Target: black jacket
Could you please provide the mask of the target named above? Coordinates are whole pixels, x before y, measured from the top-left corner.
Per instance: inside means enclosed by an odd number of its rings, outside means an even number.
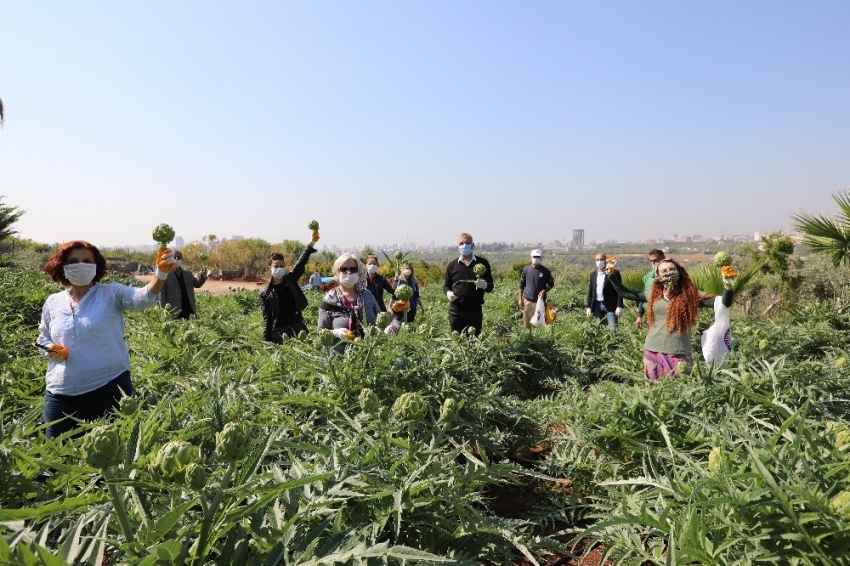
[[[483,304],[485,292],[492,292],[494,288],[493,280],[489,262],[483,257],[475,255],[469,267],[461,262],[459,258],[453,259],[447,266],[444,278],[444,292],[451,291],[456,295],[456,299],[450,306],[462,311],[470,310],[480,312]],[[476,289],[475,284],[474,266],[480,263],[486,267],[486,273],[482,278],[487,284],[486,289]]]
[[[613,312],[617,307],[622,308],[624,304],[622,296],[619,295],[609,280],[609,278],[614,279],[621,283],[621,276],[618,270],[605,275],[603,290],[603,303],[607,311]],[[592,309],[596,296],[597,271],[593,271],[590,275],[589,284],[589,288],[587,297],[586,308]]]
[[[302,253],[291,270],[283,276],[283,281],[292,294],[297,315],[308,306],[308,300],[298,284],[299,279],[303,276],[310,255],[316,252],[311,243]],[[275,330],[280,316],[278,294],[271,281],[265,290],[260,293],[264,323],[263,339],[269,341],[275,341]]]

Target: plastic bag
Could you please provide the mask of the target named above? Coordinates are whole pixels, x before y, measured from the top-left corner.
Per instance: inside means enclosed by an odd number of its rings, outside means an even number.
[[[539,297],[536,304],[535,311],[531,318],[530,323],[533,326],[542,326],[546,324],[546,305],[545,300],[541,297]]]
[[[722,304],[722,298],[719,296],[715,298],[714,308],[715,322],[701,335],[701,341],[703,356],[706,362],[712,362],[719,363],[727,352],[731,349],[730,309]]]

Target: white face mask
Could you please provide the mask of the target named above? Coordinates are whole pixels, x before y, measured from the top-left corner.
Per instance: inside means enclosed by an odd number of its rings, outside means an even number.
[[[286,272],[286,268],[284,267],[275,267],[271,269],[271,271],[272,277],[278,279],[282,278],[284,276]]]
[[[539,265],[541,261],[541,258],[534,257],[531,261],[532,265]]]
[[[90,284],[96,275],[97,268],[96,264],[90,263],[77,263],[73,264],[68,264],[64,266],[64,274],[66,279],[73,285],[82,286]]]
[[[178,268],[182,266],[182,260],[180,259],[175,259],[175,267],[179,267]]]
[[[374,274],[376,273],[378,269],[378,265],[374,264],[370,264],[368,265],[367,265],[366,269],[369,274]]]
[[[355,273],[351,274],[339,273],[339,282],[343,287],[350,288],[357,284],[359,280],[359,275]]]
[[[602,269],[605,267],[606,263],[604,260],[597,260],[596,263],[597,268],[601,270]]]
[[[410,269],[403,269],[402,271],[402,275],[407,278],[408,276],[409,278],[412,274],[412,270]]]

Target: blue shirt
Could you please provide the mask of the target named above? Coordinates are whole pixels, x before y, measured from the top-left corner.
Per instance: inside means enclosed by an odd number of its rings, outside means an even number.
[[[43,307],[37,342],[45,346],[52,343],[61,345],[68,349],[68,355],[64,363],[49,358],[46,380],[46,390],[53,394],[78,395],[97,389],[130,369],[129,353],[124,339],[125,325],[123,310],[139,311],[158,303],[159,295],[151,294],[146,287],[136,288],[115,282],[106,284],[96,284],[85,293],[75,308],[71,307],[70,289],[49,295]]]

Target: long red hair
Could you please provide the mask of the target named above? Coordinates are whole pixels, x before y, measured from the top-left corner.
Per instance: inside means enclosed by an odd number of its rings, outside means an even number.
[[[64,267],[67,262],[69,254],[76,249],[84,249],[88,250],[92,253],[96,267],[96,274],[92,282],[97,282],[105,275],[107,266],[105,258],[95,246],[85,241],[79,240],[63,243],[47,261],[42,270],[49,275],[53,281],[69,286],[72,284],[65,278],[64,271]]]
[[[666,320],[666,329],[671,332],[689,333],[697,321],[699,308],[701,300],[710,296],[699,291],[695,286],[689,276],[686,269],[673,259],[663,259],[658,266],[658,273],[661,274],[661,265],[665,263],[672,263],[677,267],[679,274],[679,280],[672,286]],[[657,277],[652,286],[651,294],[648,301],[648,323],[651,328],[654,322],[653,305],[663,296],[664,287]]]

